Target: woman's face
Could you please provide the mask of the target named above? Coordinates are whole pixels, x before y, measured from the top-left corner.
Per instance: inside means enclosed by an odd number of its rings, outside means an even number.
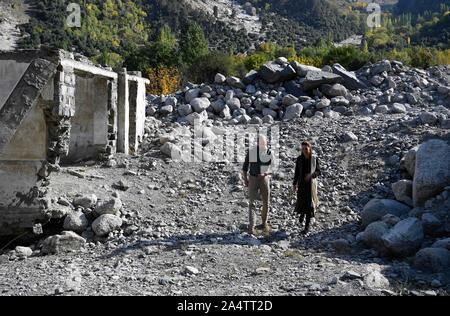
[[[302,153],[306,156],[310,156],[312,151],[311,152],[311,148],[309,146],[303,145],[302,146]]]

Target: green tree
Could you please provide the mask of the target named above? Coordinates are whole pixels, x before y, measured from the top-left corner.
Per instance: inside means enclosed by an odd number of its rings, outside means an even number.
[[[151,43],[149,48],[146,53],[149,58],[149,62],[151,67],[167,66],[172,67],[178,65],[177,48],[177,42],[176,38],[172,33],[170,27],[165,24],[160,30],[157,38],[155,42]]]
[[[192,65],[200,58],[208,55],[209,51],[209,46],[208,42],[205,37],[204,33],[201,27],[195,23],[191,23],[187,28],[182,34],[181,38],[180,47],[181,58],[183,63],[188,66]]]

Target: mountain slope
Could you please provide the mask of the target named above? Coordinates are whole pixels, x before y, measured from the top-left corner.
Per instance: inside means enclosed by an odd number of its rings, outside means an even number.
[[[27,23],[29,19],[27,12],[28,8],[28,5],[25,0],[0,0],[0,51],[3,50],[7,51],[13,50],[17,47],[17,43],[21,37],[21,33],[18,27],[22,24]]]
[[[446,5],[450,5],[450,0],[399,0],[395,8],[395,13],[398,14],[408,13],[417,14],[422,14],[426,11],[435,12],[439,12],[441,9],[441,5],[445,4]]]
[[[259,43],[265,41],[272,41],[282,45],[292,45],[298,48],[322,38],[328,38],[332,40],[341,40],[356,33],[361,34],[363,30],[361,18],[358,13],[351,13],[347,11],[344,0],[338,2],[327,0],[285,0],[281,1],[269,0],[254,1],[216,0],[130,0],[125,3],[133,3],[147,13],[146,23],[153,34],[157,34],[158,30],[167,23],[177,36],[190,22],[194,21],[202,26],[212,48],[225,52],[245,52],[255,47]],[[64,0],[46,1],[29,0],[36,3],[38,10],[35,21],[25,30],[33,36],[24,45],[28,47],[41,44],[69,46],[77,43],[73,43],[62,33],[67,33],[63,25],[66,16]],[[94,4],[101,6],[109,1],[93,0],[86,0],[87,5]],[[73,2],[85,3],[80,0],[74,0]]]

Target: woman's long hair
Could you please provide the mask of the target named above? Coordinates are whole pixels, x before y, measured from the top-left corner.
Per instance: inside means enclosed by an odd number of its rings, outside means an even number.
[[[310,154],[312,157],[313,153],[313,148],[312,144],[308,141],[303,141],[301,145],[302,147],[305,146],[309,148],[310,150]],[[303,155],[303,150],[302,153]]]

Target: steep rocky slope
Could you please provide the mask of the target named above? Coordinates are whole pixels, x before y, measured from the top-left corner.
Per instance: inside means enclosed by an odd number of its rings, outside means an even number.
[[[21,33],[19,29],[19,25],[27,23],[29,19],[27,12],[28,8],[29,8],[28,1],[20,0],[5,0],[0,2],[0,50],[13,50],[17,48],[17,43],[21,37]]]

